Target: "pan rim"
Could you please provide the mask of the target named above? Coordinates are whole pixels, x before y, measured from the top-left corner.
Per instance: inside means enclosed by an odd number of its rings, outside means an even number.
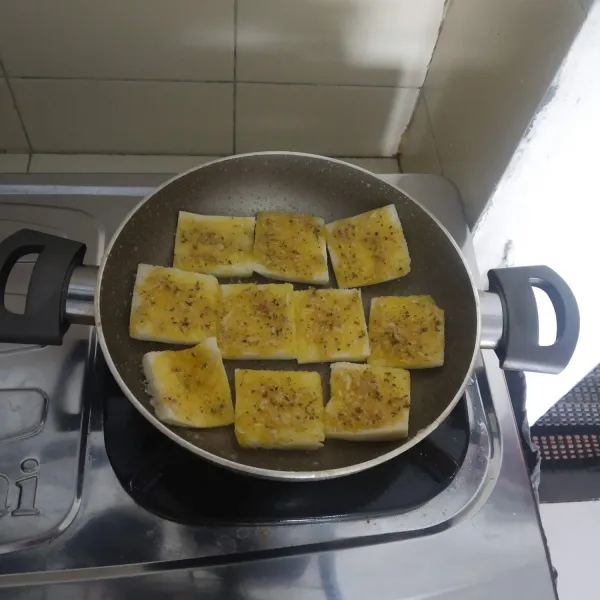
[[[196,455],[233,471],[265,479],[296,481],[315,481],[340,477],[361,472],[378,465],[398,456],[413,447],[434,431],[456,406],[464,393],[473,373],[480,347],[481,331],[481,313],[478,289],[474,280],[473,275],[459,246],[442,223],[427,209],[409,195],[404,194],[431,218],[445,234],[459,256],[470,282],[476,309],[476,332],[472,356],[463,381],[456,394],[443,412],[429,425],[421,430],[409,441],[388,452],[370,460],[343,467],[318,471],[288,471],[251,466],[224,458],[203,449],[185,440],[160,420],[138,400],[123,380],[113,360],[105,339],[101,320],[100,303],[100,292],[105,267],[112,250],[122,231],[134,214],[149,200],[161,190],[176,180],[202,168],[215,164],[246,157],[273,155],[286,155],[318,159],[343,165],[370,175],[394,190],[399,191],[395,186],[379,178],[371,171],[343,160],[310,153],[287,151],[262,151],[234,155],[223,157],[207,162],[176,175],[164,182],[141,200],[124,218],[115,232],[106,248],[99,267],[97,283],[94,299],[94,317],[97,335],[105,360],[113,377],[126,397],[151,424],[177,444]]]

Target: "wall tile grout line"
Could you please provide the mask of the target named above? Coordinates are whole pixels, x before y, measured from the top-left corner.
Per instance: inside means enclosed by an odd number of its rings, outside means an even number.
[[[233,119],[232,128],[232,133],[233,137],[232,144],[232,148],[233,154],[236,154],[236,139],[237,135],[236,126],[237,100],[237,48],[238,10],[238,0],[234,0],[233,7],[233,17],[234,21],[233,28],[233,96],[232,119]]]
[[[15,94],[12,88],[11,81],[8,73],[0,57],[0,72],[2,74],[7,86],[11,100],[15,109],[18,118],[28,147],[28,152],[30,156],[33,151],[33,149],[30,137],[27,130],[23,117],[17,103]]]
[[[281,86],[302,86],[334,88],[365,88],[370,89],[374,88],[379,89],[416,89],[420,90],[423,86],[404,86],[384,84],[357,84],[337,83],[293,82],[269,81],[238,80],[237,83],[242,84]]]
[[[21,171],[28,174],[68,173],[154,173],[169,174],[182,172],[194,166],[200,165],[219,157],[204,155],[182,155],[178,156],[168,155],[154,155],[150,157],[156,160],[146,161],[147,155],[119,155],[95,154],[92,161],[86,160],[90,155],[78,154],[35,153],[29,156],[29,163],[26,170]],[[377,174],[386,173],[399,173],[400,169],[396,157],[334,157],[367,169]]]
[[[36,156],[43,155],[74,156],[88,156],[117,157],[121,158],[133,156],[136,157],[195,157],[202,158],[207,156],[224,157],[230,156],[233,154],[191,154],[156,152],[132,152],[112,151],[108,150],[104,151],[95,151],[74,150],[70,151],[58,150],[43,150],[31,153]],[[382,157],[373,157],[377,159]]]
[[[237,83],[242,84],[269,85],[293,86],[332,87],[357,88],[412,89],[421,89],[422,86],[403,86],[384,84],[366,84],[298,82],[265,81],[245,80],[235,80],[237,56],[234,48],[234,80],[198,80],[176,79],[151,79],[143,78],[139,79],[121,78],[66,77],[19,76],[13,76],[10,78],[14,80],[47,81],[115,82],[134,83],[181,83],[224,84],[233,84]]]
[[[442,165],[437,142],[433,126],[433,123],[430,112],[424,87],[421,91],[423,103],[428,124],[435,151],[435,156],[439,167],[439,171],[442,176],[444,176]]]
[[[233,156],[233,153],[229,154],[178,154],[170,153],[142,152],[94,151],[55,151],[47,150],[28,153],[31,156],[50,155],[65,156],[79,156],[126,157],[176,157],[194,157],[203,158],[207,156],[213,156],[223,158]],[[379,159],[384,160],[393,160],[397,158],[397,154],[387,155],[359,155],[325,154],[325,156],[342,160],[346,159],[369,160]],[[6,154],[27,154],[24,152],[3,152]],[[302,153],[307,151],[296,151]]]

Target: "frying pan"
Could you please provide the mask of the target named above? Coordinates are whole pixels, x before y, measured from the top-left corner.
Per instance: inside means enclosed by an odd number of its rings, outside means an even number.
[[[419,204],[368,171],[334,159],[290,152],[266,152],[229,157],[209,163],[169,180],[137,205],[113,236],[99,268],[93,306],[98,338],[111,373],[129,400],[155,427],[189,451],[224,467],[265,478],[303,480],[331,478],[358,472],[397,456],[427,436],[447,417],[462,395],[472,373],[480,344],[482,325],[488,333],[496,327],[496,335],[486,335],[486,346],[495,346],[503,368],[558,372],[570,361],[578,338],[579,316],[575,297],[562,279],[548,267],[529,267],[489,271],[491,292],[478,292],[459,248],[441,224]],[[171,266],[178,211],[182,210],[205,214],[247,216],[260,211],[300,212],[321,217],[327,222],[393,203],[398,210],[412,258],[412,270],[406,277],[361,289],[366,310],[373,296],[429,294],[446,313],[445,364],[440,368],[411,371],[411,404],[409,434],[407,440],[390,442],[348,442],[328,439],[323,448],[315,452],[242,449],[236,443],[232,427],[198,430],[167,425],[157,420],[146,393],[141,364],[143,353],[175,347],[131,339],[127,334],[132,290],[138,263]],[[16,261],[25,254],[39,253],[30,282],[24,314],[16,315],[0,305],[0,342],[59,344],[71,321],[66,309],[68,291],[80,277],[85,245],[32,230],[20,230],[0,243],[0,296],[3,300],[7,278]],[[532,285],[547,291],[556,312],[558,336],[553,346],[539,347],[537,311]],[[298,365],[290,361],[225,361],[230,380],[235,368],[319,370],[328,396],[329,365]],[[479,296],[495,309],[482,321]]]

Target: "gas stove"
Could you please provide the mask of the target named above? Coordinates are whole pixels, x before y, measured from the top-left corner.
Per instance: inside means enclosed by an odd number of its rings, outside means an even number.
[[[324,482],[279,482],[254,479],[217,468],[183,450],[158,432],[129,403],[109,375],[91,328],[74,324],[61,347],[0,345],[0,598],[69,597],[119,598],[139,592],[144,598],[201,596],[208,598],[456,598],[555,597],[546,549],[503,374],[492,351],[483,351],[463,399],[443,425],[421,444],[386,464],[356,475]],[[86,264],[97,264],[114,229],[139,200],[168,177],[157,175],[0,176],[0,239],[25,226],[77,239],[87,244]],[[447,181],[434,176],[392,175],[382,177],[431,210],[451,232],[475,270],[473,251],[456,189]],[[5,295],[6,305],[17,311],[22,305],[34,257],[25,258],[13,269]]]

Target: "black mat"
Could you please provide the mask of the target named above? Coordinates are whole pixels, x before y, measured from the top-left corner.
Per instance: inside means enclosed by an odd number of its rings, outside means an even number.
[[[541,502],[564,502],[600,499],[600,364],[531,427],[532,440],[539,446],[542,459],[541,469],[542,475],[539,492]]]

